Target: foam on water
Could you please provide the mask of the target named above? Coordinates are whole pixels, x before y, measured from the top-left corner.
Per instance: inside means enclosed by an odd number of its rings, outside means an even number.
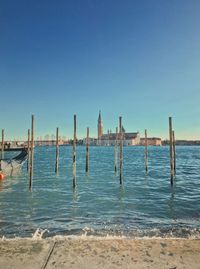
[[[32,236],[32,239],[38,239],[36,240],[41,239],[42,239],[44,234],[49,231],[47,229],[43,230],[38,228],[38,230],[37,228],[35,232]]]
[[[43,230],[38,228],[30,237],[23,237],[15,236],[11,238],[10,237],[2,236],[0,239],[1,241],[10,240],[26,239],[37,240],[41,240],[50,238],[54,240],[64,240],[69,239],[80,240],[78,239],[85,240],[91,239],[98,240],[108,240],[129,239],[133,239],[137,240],[142,239],[194,239],[200,239],[200,229],[193,229],[187,228],[174,230],[170,230],[166,231],[157,229],[147,230],[142,230],[132,231],[132,233],[128,235],[129,234],[123,235],[124,234],[119,235],[100,232],[96,233],[95,232],[92,228],[86,227],[85,227],[80,234],[60,235],[48,236],[48,232],[49,232],[47,229]]]

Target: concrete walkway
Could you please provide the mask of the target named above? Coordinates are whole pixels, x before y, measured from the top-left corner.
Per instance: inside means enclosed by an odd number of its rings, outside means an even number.
[[[67,238],[61,239],[52,238],[52,239],[35,240],[27,239],[5,240],[0,240],[0,268],[5,269],[23,269],[50,269],[54,268],[87,269],[95,269],[99,268],[108,269],[122,268],[133,269],[133,268],[140,269],[152,268],[157,269],[200,269],[200,240],[168,239],[141,239],[137,240],[131,239],[84,239],[80,238],[72,239]]]

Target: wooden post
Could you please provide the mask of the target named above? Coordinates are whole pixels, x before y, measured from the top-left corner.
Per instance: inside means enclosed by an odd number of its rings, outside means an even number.
[[[59,128],[57,128],[56,131],[56,160],[55,169],[55,173],[58,174],[58,165],[59,151]]]
[[[176,147],[175,143],[176,145],[175,138],[175,134],[173,130],[172,134],[173,138],[173,158],[174,164],[173,162],[174,168],[173,166],[174,170],[174,174],[176,174]]]
[[[86,146],[86,175],[88,175],[88,169],[89,155],[89,127],[87,127],[87,131]]]
[[[148,174],[148,151],[147,147],[148,147],[147,135],[147,131],[145,128],[145,166],[146,174]]]
[[[122,164],[123,160],[123,155],[122,150],[123,146],[122,133],[122,118],[120,115],[119,119],[119,123],[120,137],[120,184],[122,184],[122,170],[123,162]]]
[[[174,170],[173,165],[173,141],[172,137],[173,139],[172,134],[172,119],[173,118],[169,117],[169,134],[170,150],[170,165],[171,181],[171,185],[173,185]]]
[[[116,127],[116,133],[115,148],[115,173],[117,173],[118,159],[118,127]]]
[[[30,169],[30,129],[28,129],[28,134],[27,149],[28,153],[27,164],[27,170],[29,173]]]
[[[77,187],[76,186],[76,114],[74,114],[74,134],[73,149],[73,188]]]
[[[34,151],[34,115],[32,115],[31,122],[31,148],[30,163],[30,171],[29,184],[29,188],[30,192],[32,190],[32,186],[33,172],[33,167]]]
[[[1,159],[5,158],[4,157],[4,129],[2,129],[2,137],[1,150]]]

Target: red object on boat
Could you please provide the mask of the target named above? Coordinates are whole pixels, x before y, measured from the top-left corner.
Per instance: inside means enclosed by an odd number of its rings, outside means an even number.
[[[3,180],[5,177],[6,176],[2,173],[0,173],[0,180]]]

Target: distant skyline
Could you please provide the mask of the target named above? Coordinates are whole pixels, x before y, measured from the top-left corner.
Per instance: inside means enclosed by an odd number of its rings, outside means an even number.
[[[105,0],[45,1],[5,0],[0,2],[0,90],[1,100],[0,129],[5,128],[5,139],[25,139],[31,120],[31,114],[35,114],[35,138],[55,133],[56,127],[60,127],[60,135],[72,139],[73,131],[73,114],[77,113],[77,135],[79,139],[86,136],[86,126],[90,127],[91,136],[97,137],[97,122],[99,110],[102,114],[104,133],[109,129],[114,131],[118,123],[119,116],[123,116],[123,124],[125,129],[130,132],[139,131],[142,137],[145,129],[149,130],[147,135],[159,137],[163,139],[168,138],[168,117],[172,116],[177,139],[200,139],[200,17],[200,0],[176,0],[172,1],[146,0]]]

